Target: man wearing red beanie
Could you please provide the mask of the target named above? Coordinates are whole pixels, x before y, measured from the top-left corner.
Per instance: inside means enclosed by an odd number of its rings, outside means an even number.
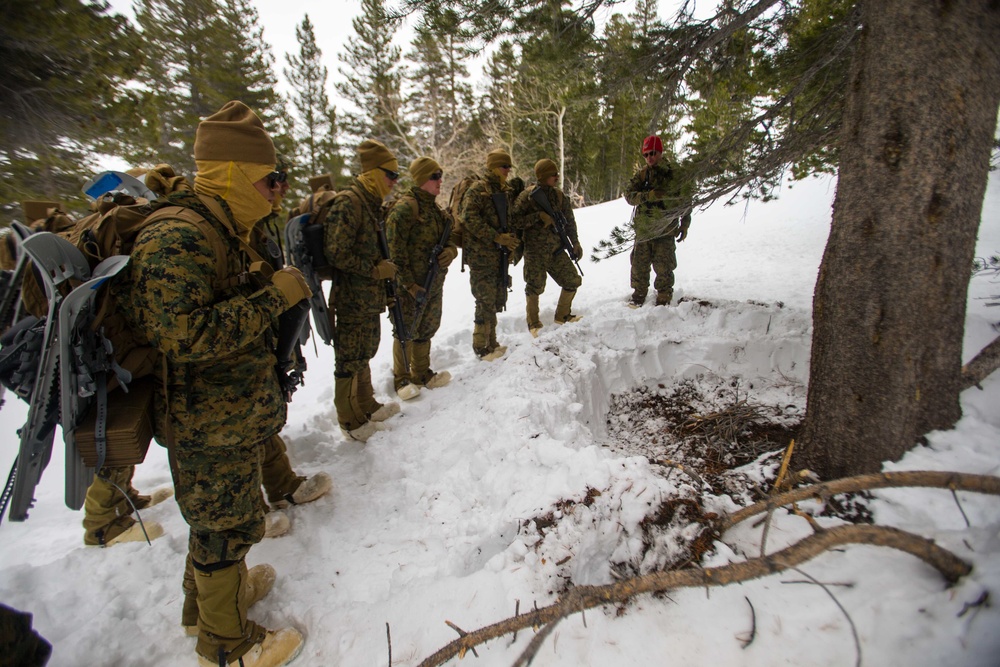
[[[674,271],[677,265],[675,239],[679,242],[684,240],[691,222],[690,189],[681,177],[679,169],[663,159],[663,144],[659,136],[647,136],[642,143],[642,155],[647,165],[633,176],[625,193],[626,202],[635,207],[632,224],[636,236],[631,254],[631,286],[633,290],[630,306],[639,307],[644,304],[649,286],[650,266],[655,270],[656,305],[669,305],[673,297]]]

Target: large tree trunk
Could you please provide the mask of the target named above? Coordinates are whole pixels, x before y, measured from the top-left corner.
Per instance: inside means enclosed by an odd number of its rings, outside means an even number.
[[[995,0],[867,0],[863,7],[863,29],[849,80],[841,139],[839,179],[831,233],[823,258],[814,296],[812,357],[807,410],[801,441],[804,462],[830,478],[880,470],[882,461],[899,459],[926,431],[950,428],[960,416],[961,358],[967,292],[1000,97],[1000,4]]]

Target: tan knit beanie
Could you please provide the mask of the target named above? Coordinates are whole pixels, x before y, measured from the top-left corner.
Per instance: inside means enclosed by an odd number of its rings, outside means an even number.
[[[410,165],[409,170],[417,188],[423,185],[429,180],[430,175],[443,170],[434,159],[427,157],[419,157]]]
[[[200,123],[197,129],[194,146],[194,158],[201,161],[242,162],[274,166],[276,162],[276,155],[273,143],[258,116],[243,103],[238,101],[229,101],[217,112]]]
[[[398,163],[395,157],[389,149],[383,144],[375,140],[368,139],[364,141],[358,146],[357,150],[361,164],[362,172],[368,172],[381,166],[392,171],[398,171]]]
[[[486,167],[491,170],[498,168],[504,165],[511,166],[512,162],[510,155],[505,151],[501,149],[497,149],[488,153],[486,160]]]
[[[539,183],[543,183],[548,178],[558,174],[558,167],[553,160],[546,158],[537,161],[534,167],[534,171],[536,178]]]

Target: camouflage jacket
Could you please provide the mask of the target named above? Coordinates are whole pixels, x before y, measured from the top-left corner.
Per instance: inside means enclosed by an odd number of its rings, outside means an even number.
[[[557,253],[561,248],[560,236],[554,225],[546,226],[539,215],[543,210],[530,196],[537,188],[542,190],[554,211],[560,211],[566,220],[566,232],[572,244],[578,243],[577,225],[569,199],[556,187],[549,187],[535,184],[530,186],[519,195],[515,203],[513,220],[515,228],[521,232],[526,253],[542,252]]]
[[[495,256],[499,251],[494,241],[495,237],[500,231],[500,221],[492,197],[494,193],[508,193],[508,188],[502,186],[497,176],[488,171],[484,177],[471,184],[462,199],[459,214],[463,230],[463,247],[466,252],[466,262],[474,262],[477,256]],[[510,221],[512,211],[508,196],[508,231],[513,231]]]
[[[690,224],[690,207],[678,214],[676,208],[690,203],[690,188],[681,186],[680,167],[670,165],[664,158],[654,167],[643,167],[632,178],[625,192],[625,199],[631,205],[636,207],[633,223],[637,240],[641,241],[656,238],[675,235],[681,226],[685,227]],[[663,199],[651,199],[651,192],[659,189],[667,194]]]
[[[440,241],[446,223],[445,212],[436,204],[436,197],[415,186],[397,201],[388,214],[386,225],[391,259],[399,268],[398,278],[400,285],[406,288],[414,284],[423,287],[430,267],[431,252]],[[447,268],[441,268],[431,289],[432,295],[442,291]],[[447,246],[455,247],[455,243],[449,238]],[[414,202],[416,203],[417,214],[414,218]]]
[[[335,307],[339,314],[368,315],[384,312],[386,305],[386,296],[384,283],[371,277],[372,270],[382,258],[378,246],[377,225],[382,224],[382,207],[379,198],[354,179],[349,187],[336,195],[325,222],[325,252],[328,260],[337,271],[332,288],[336,290]]]
[[[285,299],[277,288],[247,273],[250,259],[226,224],[216,220],[193,193],[177,193],[161,201],[163,205],[179,205],[196,210],[215,228],[227,249],[228,274],[232,277],[220,285],[213,245],[194,224],[174,219],[155,220],[138,234],[126,274],[112,287],[119,307],[134,331],[160,352],[166,363],[157,369],[157,438],[168,443],[164,416],[168,416],[175,443],[208,443],[223,446],[261,440],[279,431],[286,419],[285,403],[277,381],[271,331],[278,316],[285,308]],[[227,213],[229,207],[219,199]]]

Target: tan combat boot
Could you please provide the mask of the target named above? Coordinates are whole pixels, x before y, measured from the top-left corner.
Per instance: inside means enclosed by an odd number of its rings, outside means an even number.
[[[507,350],[507,346],[498,344],[496,328],[497,324],[495,320],[489,327],[489,337],[490,361],[500,358]]]
[[[249,620],[246,615],[254,593],[250,588],[250,578],[244,560],[210,572],[194,569],[197,591],[198,617],[198,638],[196,650],[200,667],[213,667],[220,664],[230,665],[241,664],[245,667],[280,667],[287,664],[300,653],[303,643],[302,634],[293,628],[270,631]]]
[[[527,326],[529,331],[533,337],[537,338],[542,327],[539,314],[539,295],[526,294],[526,314]]]
[[[394,387],[401,400],[410,400],[418,396],[420,392],[419,383],[416,382],[416,373],[411,371],[413,364],[413,343],[408,341],[405,346],[410,368],[405,362],[403,352],[404,346],[393,336],[393,361]]]
[[[411,365],[413,378],[416,383],[430,389],[438,388],[447,385],[451,379],[451,375],[448,371],[436,372],[430,368],[430,360],[431,340],[426,340],[412,342],[412,350]]]
[[[669,306],[672,300],[673,294],[673,290],[665,290],[663,291],[658,291],[656,296],[655,305],[658,306]]]
[[[639,290],[635,290],[630,298],[628,305],[631,308],[635,309],[643,306],[646,299],[646,292],[640,292]]]
[[[358,401],[358,380],[356,375],[344,377],[335,377],[335,394],[334,401],[339,423],[341,428],[349,431],[359,427],[367,421],[367,415]]]
[[[473,331],[472,340],[473,348],[476,355],[481,359],[490,353],[489,329],[489,325],[482,323],[475,323]]]
[[[132,508],[125,496],[117,487],[130,488],[130,480],[134,469],[130,467],[106,467],[101,470],[106,477],[96,477],[87,490],[84,501],[84,512],[83,525],[85,529],[84,542],[86,546],[112,546],[119,543],[139,541],[153,540],[165,534],[161,524],[151,521],[146,521],[141,525],[131,516]]]
[[[188,555],[186,562],[183,582],[184,600],[182,610],[182,626],[187,636],[198,636],[198,614],[197,587],[190,555]],[[276,570],[268,564],[261,564],[249,569],[247,573],[248,599],[248,608],[268,595],[272,588],[276,578]]]
[[[571,314],[571,306],[576,294],[576,290],[571,290],[563,289],[560,294],[553,321],[557,324],[562,324],[579,321],[583,317]]]
[[[283,509],[293,505],[300,505],[312,502],[327,494],[332,488],[332,479],[328,473],[322,472],[303,479],[294,492],[271,504],[277,509]]]

